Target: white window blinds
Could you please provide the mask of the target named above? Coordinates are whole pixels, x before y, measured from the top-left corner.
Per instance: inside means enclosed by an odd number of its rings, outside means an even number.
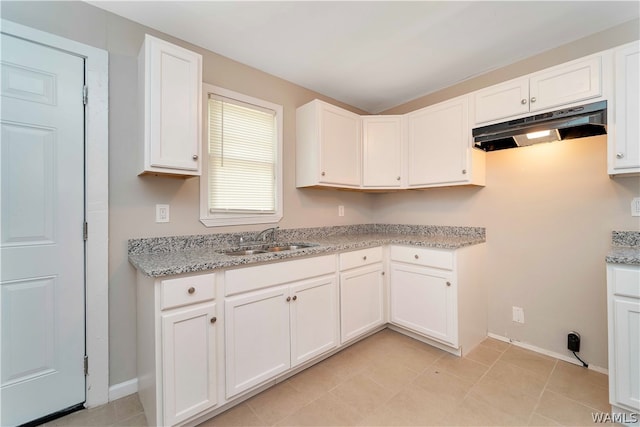
[[[272,213],[276,211],[276,159],[277,135],[275,111],[214,94],[209,94],[208,106],[209,130],[208,158],[209,200],[209,213],[230,212]]]

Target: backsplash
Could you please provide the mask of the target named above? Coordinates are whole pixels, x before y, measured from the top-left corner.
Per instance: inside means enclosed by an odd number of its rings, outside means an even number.
[[[640,231],[612,231],[612,246],[629,247],[636,247],[640,248]]]

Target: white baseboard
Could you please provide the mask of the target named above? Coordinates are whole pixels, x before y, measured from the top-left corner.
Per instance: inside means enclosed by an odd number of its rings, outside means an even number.
[[[137,392],[138,388],[138,378],[132,379],[109,387],[109,400],[110,402],[133,394]]]
[[[529,344],[517,341],[492,333],[488,333],[488,336],[495,339],[512,344],[518,347],[524,348],[538,353],[558,359],[566,362],[582,366],[582,363],[576,359],[567,355],[561,354],[554,352]],[[590,369],[603,374],[608,375],[608,369],[589,364],[588,370]]]

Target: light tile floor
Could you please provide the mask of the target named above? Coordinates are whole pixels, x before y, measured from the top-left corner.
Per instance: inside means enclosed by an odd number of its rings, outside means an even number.
[[[464,358],[459,358],[393,331],[385,329],[204,423],[198,427],[229,426],[523,426],[527,425],[546,426],[564,425],[573,426],[593,425],[592,413],[609,412],[608,376],[489,338]],[[123,425],[140,426],[145,424],[138,398],[134,395],[95,409],[76,413],[46,425],[83,425],[92,426]]]

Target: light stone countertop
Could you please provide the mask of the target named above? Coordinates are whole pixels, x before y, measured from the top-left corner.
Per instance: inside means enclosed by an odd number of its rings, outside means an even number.
[[[129,239],[129,262],[146,276],[160,277],[185,273],[192,273],[252,264],[326,254],[391,244],[448,249],[456,249],[485,242],[485,229],[477,227],[446,227],[391,225],[360,225],[358,226],[346,226],[283,230],[278,232],[277,243],[313,243],[312,247],[290,251],[275,252],[238,256],[230,256],[223,253],[227,250],[238,247],[238,233],[228,234],[142,239]]]
[[[640,265],[640,232],[634,231],[612,231],[612,246],[606,258],[607,263],[619,264]]]

